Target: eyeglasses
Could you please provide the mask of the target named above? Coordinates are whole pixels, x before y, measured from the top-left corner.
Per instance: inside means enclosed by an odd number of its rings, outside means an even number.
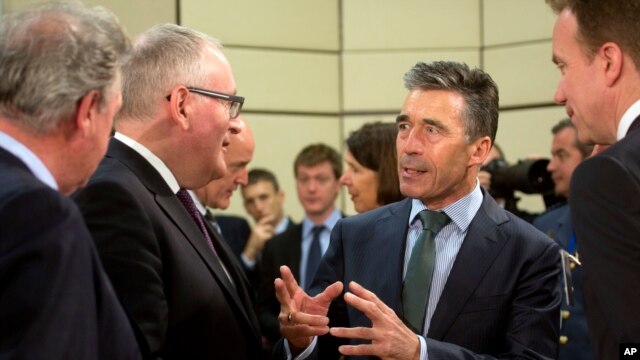
[[[195,93],[214,98],[228,101],[230,103],[229,110],[229,115],[232,120],[238,117],[242,108],[244,101],[244,97],[238,96],[222,93],[200,88],[194,87],[186,87],[189,92]],[[170,100],[171,95],[165,97]]]

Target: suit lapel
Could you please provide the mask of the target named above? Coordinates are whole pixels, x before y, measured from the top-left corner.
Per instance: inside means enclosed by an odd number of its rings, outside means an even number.
[[[483,204],[475,216],[469,227],[468,232],[457,256],[432,318],[428,337],[438,340],[443,338],[449,328],[454,322],[499,254],[508,239],[505,234],[498,230],[498,225],[508,220],[504,212],[487,193],[484,193]]]

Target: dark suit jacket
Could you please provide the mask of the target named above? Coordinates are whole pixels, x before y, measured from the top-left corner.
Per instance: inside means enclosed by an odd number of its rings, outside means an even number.
[[[572,218],[577,237],[580,256],[584,269],[584,299],[588,322],[598,359],[618,359],[618,344],[630,342],[640,343],[640,313],[637,308],[640,297],[640,128],[640,119],[636,119],[626,136],[603,152],[582,162],[574,171],[571,184],[571,196]]]
[[[91,237],[76,206],[70,199],[39,181],[19,159],[0,148],[0,359],[140,359],[140,352],[130,325],[100,262]]]
[[[235,255],[239,259],[243,251],[247,241],[251,233],[251,229],[246,219],[238,216],[221,215],[217,214],[215,217],[216,221],[220,227],[224,239],[228,244]]]
[[[594,354],[589,336],[584,308],[582,277],[583,268],[577,265],[571,272],[573,291],[573,306],[568,306],[566,300],[563,295],[561,310],[562,316],[562,323],[560,335],[566,338],[566,342],[560,341],[560,353],[559,360],[585,360],[594,359]],[[533,221],[533,225],[540,230],[556,241],[563,249],[567,250],[572,234],[572,228],[570,208],[568,203],[564,202],[553,207],[538,217]]]
[[[469,226],[467,235],[459,251],[432,319],[427,338],[428,355],[430,359],[459,359],[482,358],[481,354],[502,358],[537,359],[556,359],[558,354],[559,309],[561,301],[559,246],[529,224],[500,208],[488,194],[484,193],[484,202]],[[354,280],[373,292],[402,318],[402,289],[405,246],[412,199],[405,200],[342,220],[333,228],[330,246],[321,263],[310,293],[317,293],[339,279],[346,284]],[[363,313],[345,305],[343,298],[339,298],[333,302],[329,312],[330,326],[372,326]],[[329,335],[319,338],[319,359],[334,358],[336,348]]]
[[[258,358],[261,346],[257,322],[247,290],[247,283],[230,249],[209,230],[219,258],[215,256],[195,222],[156,170],[135,151],[117,140],[112,139],[106,156],[87,186],[75,198],[95,239],[100,255],[119,296],[136,327],[144,336],[139,340],[148,357],[161,357],[165,359],[253,359]],[[223,261],[235,284],[231,284],[218,260]]]
[[[287,265],[291,270],[296,279],[299,279],[300,260],[301,256],[302,223],[291,226],[287,231],[275,236],[267,242],[263,251],[262,258],[258,266],[259,277],[258,286],[258,304],[259,321],[263,334],[272,342],[277,341],[280,337],[279,325],[277,317],[280,311],[280,306],[275,295],[274,280],[280,276],[279,266],[283,265]]]

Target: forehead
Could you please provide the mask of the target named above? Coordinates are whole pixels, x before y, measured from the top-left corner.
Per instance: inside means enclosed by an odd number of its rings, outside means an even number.
[[[310,166],[302,165],[298,165],[297,169],[297,173],[298,177],[303,176],[329,175],[333,175],[333,170],[331,165],[329,161],[323,161],[323,162]]]
[[[578,30],[578,26],[577,21],[573,13],[565,8],[559,15],[554,26],[552,38],[552,43],[553,59],[555,63],[566,61],[565,57],[568,50],[575,50],[579,48],[579,44],[577,40]]]
[[[450,120],[460,122],[461,115],[465,108],[465,101],[463,97],[460,93],[454,91],[438,90],[428,90],[416,89],[409,92],[405,99],[402,110],[402,115],[408,115],[411,120],[431,119],[444,120]]]
[[[271,182],[266,180],[262,180],[257,182],[243,187],[242,190],[243,194],[247,194],[249,193],[253,194],[268,193],[275,194],[275,188]]]

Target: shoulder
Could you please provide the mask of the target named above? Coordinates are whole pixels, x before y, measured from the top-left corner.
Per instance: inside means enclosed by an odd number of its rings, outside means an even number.
[[[238,227],[249,227],[249,225],[246,219],[242,217],[238,216],[228,215],[217,215],[216,213],[215,218],[217,222],[218,222],[221,227],[227,226]]]
[[[288,244],[300,242],[302,237],[302,223],[298,224],[295,224],[282,233],[276,235],[267,242],[267,247],[273,248],[274,247],[279,247],[288,245]]]
[[[565,217],[569,212],[569,206],[567,202],[563,202],[554,205],[549,208],[543,213],[538,216],[534,219],[533,224],[536,228],[540,228],[541,225],[550,223],[551,222],[557,222],[561,219]]]

